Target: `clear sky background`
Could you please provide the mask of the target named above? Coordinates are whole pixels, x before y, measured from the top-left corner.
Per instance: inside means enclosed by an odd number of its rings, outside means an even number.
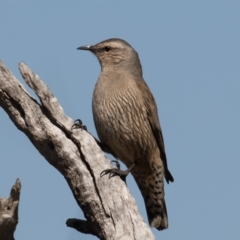
[[[161,232],[152,229],[157,239],[170,240],[176,239],[189,240],[215,239],[222,240],[240,240],[239,218],[240,214],[240,143],[240,17],[240,1],[158,1],[0,1],[0,58],[23,84],[24,83],[18,71],[18,62],[23,61],[46,82],[63,107],[67,115],[74,119],[81,118],[90,132],[96,136],[91,109],[92,92],[100,70],[99,62],[91,53],[75,50],[81,45],[97,43],[108,38],[117,37],[128,41],[138,52],[142,63],[144,76],[154,95],[157,103],[164,136],[169,167],[175,179],[173,184],[165,185],[166,199],[169,218],[169,229]],[[19,222],[15,235],[17,240],[71,240],[82,239],[91,240],[97,238],[79,233],[65,226],[66,218],[84,218],[81,209],[79,209],[65,180],[39,153],[24,134],[17,129],[4,111],[0,108],[0,197],[7,197],[17,177],[21,179],[22,187],[19,212]],[[145,208],[141,195],[132,177],[128,177],[128,185],[137,202],[140,212],[147,222]],[[33,96],[33,91],[26,87]]]

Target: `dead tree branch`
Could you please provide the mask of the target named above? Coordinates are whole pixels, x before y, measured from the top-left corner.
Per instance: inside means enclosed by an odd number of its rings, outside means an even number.
[[[73,123],[72,119],[66,116],[56,97],[50,91],[46,84],[23,63],[19,63],[19,68],[22,75],[29,87],[33,89],[39,98],[41,103],[39,103],[25,90],[23,86],[6,67],[0,60],[0,106],[4,109],[18,129],[24,133],[38,150],[41,155],[64,176],[80,208],[83,210],[86,220],[77,220],[69,219],[66,224],[84,233],[90,233],[101,239],[155,239],[149,228],[140,215],[137,208],[136,203],[125,184],[119,177],[114,177],[110,179],[106,176],[100,178],[100,173],[104,170],[112,167],[109,161],[101,150],[92,136],[84,130],[78,129],[71,130]]]
[[[17,179],[11,190],[10,195],[8,199],[2,198],[0,198],[0,239],[9,240],[14,240],[14,234],[18,220],[18,209],[20,193],[21,188],[21,184],[19,179]]]

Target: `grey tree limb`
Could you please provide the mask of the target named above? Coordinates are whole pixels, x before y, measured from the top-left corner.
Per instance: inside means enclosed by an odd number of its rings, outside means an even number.
[[[19,200],[20,196],[21,184],[19,179],[17,179],[11,190],[9,198],[0,198],[0,239],[9,240],[14,240],[14,234],[18,221],[18,210]]]
[[[71,190],[76,201],[83,212],[86,220],[77,220],[69,219],[66,224],[83,233],[90,233],[96,236],[100,239],[154,239],[152,232],[139,213],[135,202],[124,182],[118,177],[114,177],[110,179],[106,176],[100,178],[100,173],[104,170],[112,167],[109,161],[99,147],[94,139],[87,131],[80,129],[71,130],[74,121],[66,115],[63,110],[57,99],[51,92],[47,85],[35,74],[31,70],[27,65],[22,62],[18,65],[22,75],[29,87],[33,89],[40,100],[40,103],[29,94],[22,85],[5,66],[0,60],[0,106],[4,109],[18,129],[26,135],[42,156],[64,176]]]

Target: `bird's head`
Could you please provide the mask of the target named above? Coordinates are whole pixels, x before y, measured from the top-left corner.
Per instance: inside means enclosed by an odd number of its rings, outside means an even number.
[[[98,59],[100,63],[102,70],[112,70],[116,71],[118,69],[122,68],[122,67],[127,70],[128,69],[137,70],[141,72],[141,66],[139,58],[137,52],[125,41],[121,39],[113,38],[114,39],[109,39],[101,42],[95,45],[92,45],[82,46],[76,49],[81,50],[88,50],[92,52]]]

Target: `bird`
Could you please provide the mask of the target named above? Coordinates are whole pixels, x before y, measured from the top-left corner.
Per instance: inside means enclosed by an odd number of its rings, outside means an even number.
[[[102,146],[116,158],[122,161],[129,168],[125,172],[115,168],[105,170],[102,175],[106,174],[119,175],[126,175],[131,172],[139,188],[144,200],[149,223],[150,226],[159,230],[168,229],[168,218],[166,205],[164,197],[164,176],[167,183],[175,181],[168,169],[167,160],[162,132],[158,116],[158,112],[156,103],[152,93],[144,79],[140,60],[138,54],[132,46],[124,40],[117,38],[112,38],[100,42],[95,45],[88,45],[77,48],[79,50],[87,50],[93,53],[97,58],[101,67],[101,72],[95,86],[92,99],[92,109],[95,127]]]

